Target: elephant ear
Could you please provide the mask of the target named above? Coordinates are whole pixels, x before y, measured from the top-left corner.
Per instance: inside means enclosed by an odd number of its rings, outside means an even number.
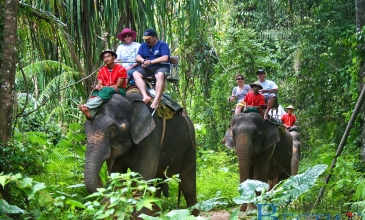
[[[272,124],[272,123],[266,120],[265,121],[265,134],[264,145],[263,150],[265,150],[272,146],[276,143],[280,141],[280,137],[279,130],[277,126]]]
[[[222,141],[223,145],[224,143],[226,147],[230,149],[233,149],[234,148],[233,137],[232,133],[232,129],[230,126],[226,132],[224,139]]]
[[[131,124],[131,135],[134,143],[137,144],[141,141],[146,137],[155,129],[156,125],[150,112],[148,108],[144,102],[140,100],[132,100],[131,103],[133,107],[133,112]]]

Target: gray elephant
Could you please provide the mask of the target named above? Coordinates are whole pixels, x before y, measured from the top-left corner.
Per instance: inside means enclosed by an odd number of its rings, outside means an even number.
[[[238,159],[240,176],[240,183],[241,183],[248,179],[259,180],[263,182],[277,178],[281,180],[288,178],[291,173],[292,141],[292,137],[286,129],[279,130],[277,126],[264,119],[257,113],[243,113],[233,116],[230,127],[227,131],[225,137],[225,145],[232,150],[234,148]],[[240,206],[241,211],[246,211],[247,207],[247,203]]]
[[[175,113],[172,119],[167,120],[157,117],[157,112],[152,118],[150,109],[141,101],[142,97],[139,93],[131,93],[124,97],[118,94],[114,94],[108,102],[99,107],[98,111],[92,120],[87,120],[84,124],[87,137],[87,143],[86,158],[84,174],[84,181],[87,191],[91,193],[96,191],[96,188],[100,186],[101,181],[99,174],[102,165],[106,160],[109,173],[116,172],[125,173],[129,167],[132,171],[140,173],[144,180],[155,178],[164,178],[166,169],[169,177],[175,174],[180,174],[181,181],[179,185],[186,200],[187,206],[192,206],[197,203],[196,192],[196,145],[195,132],[193,124],[187,115],[179,112]],[[194,210],[192,214],[197,215],[199,210]]]
[[[292,136],[293,140],[293,147],[292,145],[293,152],[291,164],[291,171],[292,175],[298,175],[300,157],[301,155],[301,144],[300,135],[299,131],[297,127],[291,127],[293,128],[289,129],[290,135]]]

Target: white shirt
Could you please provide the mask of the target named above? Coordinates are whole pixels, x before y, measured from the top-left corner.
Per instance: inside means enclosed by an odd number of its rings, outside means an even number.
[[[274,82],[270,80],[265,80],[264,82],[260,82],[260,83],[264,90],[278,89],[278,87],[275,82]]]
[[[135,63],[135,58],[141,44],[136,42],[131,43],[133,44],[127,45],[123,44],[118,46],[117,51],[116,49],[117,59],[121,60],[124,67],[130,66]]]

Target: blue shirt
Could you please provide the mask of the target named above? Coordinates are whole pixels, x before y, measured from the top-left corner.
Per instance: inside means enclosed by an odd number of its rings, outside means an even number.
[[[139,49],[137,54],[141,56],[143,59],[148,60],[153,60],[162,56],[167,55],[169,58],[167,62],[169,62],[170,56],[170,51],[169,47],[165,42],[158,40],[156,44],[151,48],[146,42],[142,43],[142,44]],[[150,67],[159,66],[165,66],[170,69],[170,65],[168,64],[162,64],[156,63],[158,64],[154,64],[150,65]]]

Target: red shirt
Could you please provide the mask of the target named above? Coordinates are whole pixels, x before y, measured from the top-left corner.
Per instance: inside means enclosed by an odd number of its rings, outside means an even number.
[[[290,115],[287,113],[286,113],[281,117],[281,121],[286,125],[290,127],[292,127],[296,121],[296,118],[294,114],[290,114]]]
[[[254,94],[251,92],[249,92],[244,99],[245,104],[246,102],[246,107],[247,105],[254,106],[264,106],[265,104],[265,99],[263,95],[261,94]],[[263,116],[262,108],[260,108],[260,115]]]
[[[116,64],[115,65],[111,72],[110,73],[107,66],[102,67],[99,71],[97,79],[102,81],[104,87],[105,86],[117,85],[117,82],[119,78],[122,78],[127,79],[127,72],[125,68],[122,65]],[[122,88],[126,88],[127,84],[127,80],[125,80],[122,86]]]

